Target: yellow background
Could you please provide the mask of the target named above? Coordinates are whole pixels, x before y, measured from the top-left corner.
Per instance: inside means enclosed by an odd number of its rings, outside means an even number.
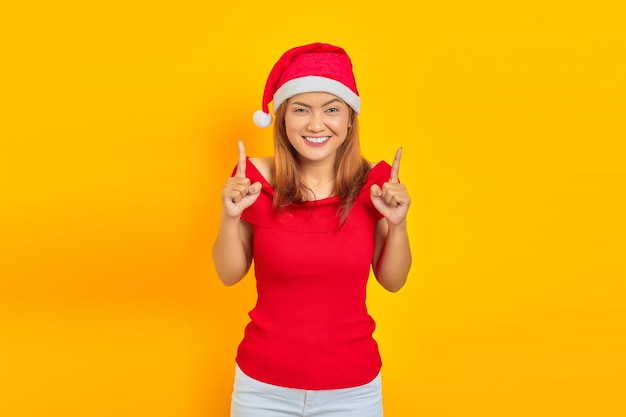
[[[254,300],[253,276],[233,288],[222,287],[211,268],[210,248],[218,226],[221,187],[236,161],[236,140],[243,139],[251,156],[271,154],[271,132],[254,127],[250,116],[260,105],[265,78],[280,53],[293,46],[318,40],[342,45],[352,57],[363,103],[361,122],[364,155],[370,160],[391,159],[398,145],[405,147],[400,175],[414,197],[409,222],[415,262],[407,285],[399,294],[386,293],[372,281],[368,300],[382,354],[386,416],[575,417],[626,417],[626,198],[626,8],[623,1],[469,1],[339,2],[81,1],[7,1],[0,8],[0,416],[36,416],[227,416],[235,351]]]

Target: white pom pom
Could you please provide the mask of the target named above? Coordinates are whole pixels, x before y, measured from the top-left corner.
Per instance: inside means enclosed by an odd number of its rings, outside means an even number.
[[[253,118],[254,123],[259,127],[264,128],[265,128],[271,125],[273,119],[271,114],[267,113],[265,113],[261,110],[258,110],[254,113]]]

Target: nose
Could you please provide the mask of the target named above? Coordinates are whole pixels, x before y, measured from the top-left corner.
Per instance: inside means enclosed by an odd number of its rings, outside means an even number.
[[[324,123],[322,119],[321,115],[316,112],[315,112],[310,116],[308,127],[310,131],[314,131],[315,132],[320,131],[324,129]]]

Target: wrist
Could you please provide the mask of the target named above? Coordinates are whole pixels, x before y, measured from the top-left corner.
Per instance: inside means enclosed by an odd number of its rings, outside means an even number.
[[[395,224],[388,221],[388,225],[389,233],[406,233],[407,231],[407,223],[406,218],[399,223]]]
[[[222,212],[221,217],[221,223],[226,226],[229,225],[236,225],[239,223],[241,215],[233,216],[229,216],[226,212]]]

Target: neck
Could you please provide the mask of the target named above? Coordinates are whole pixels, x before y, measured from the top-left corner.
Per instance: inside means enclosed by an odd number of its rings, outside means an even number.
[[[310,190],[311,194],[309,197],[310,200],[317,200],[330,197],[334,194],[335,178],[334,166],[330,164],[313,165],[308,164],[300,166],[300,179],[306,184]]]

